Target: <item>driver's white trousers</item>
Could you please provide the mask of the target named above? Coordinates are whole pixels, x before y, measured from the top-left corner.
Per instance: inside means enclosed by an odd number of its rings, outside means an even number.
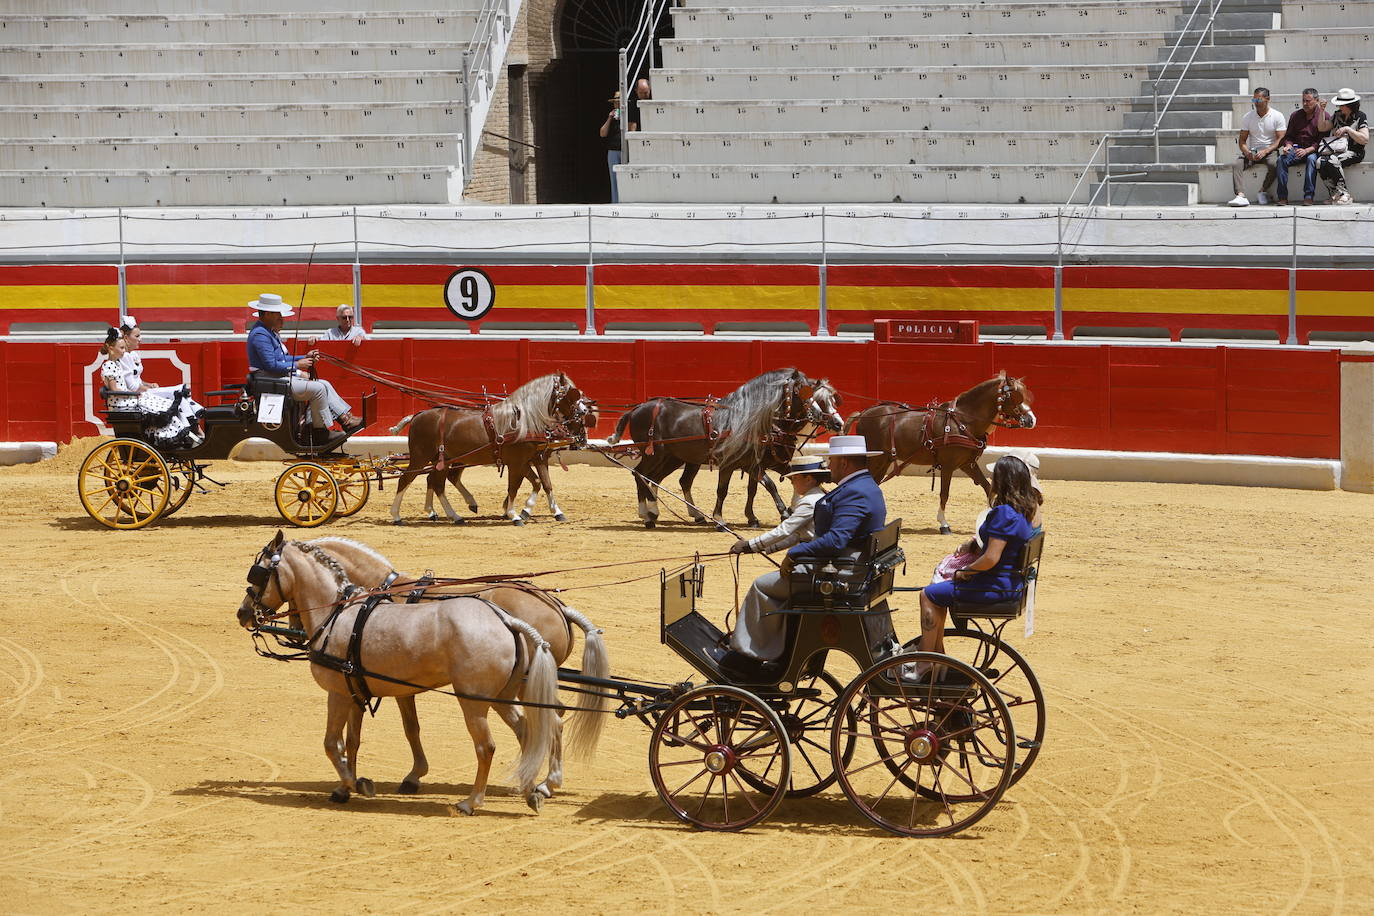
[[[350,406],[343,401],[329,382],[325,380],[310,380],[296,376],[290,379],[290,389],[293,400],[309,403],[312,427],[327,429],[333,424],[338,416],[350,412]]]

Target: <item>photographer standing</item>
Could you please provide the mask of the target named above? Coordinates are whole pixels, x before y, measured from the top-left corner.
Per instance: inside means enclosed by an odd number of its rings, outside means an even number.
[[[610,185],[610,203],[619,203],[615,166],[622,163],[622,152],[620,114],[621,93],[617,89],[609,100],[611,108],[599,130],[599,135],[603,138],[605,143]],[[636,129],[631,125],[631,130]]]

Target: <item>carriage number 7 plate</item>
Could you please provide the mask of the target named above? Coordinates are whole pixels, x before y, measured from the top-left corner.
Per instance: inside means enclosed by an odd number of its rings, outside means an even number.
[[[274,394],[263,394],[260,399],[257,418],[260,423],[281,423],[282,417],[284,398],[282,394],[272,393]]]

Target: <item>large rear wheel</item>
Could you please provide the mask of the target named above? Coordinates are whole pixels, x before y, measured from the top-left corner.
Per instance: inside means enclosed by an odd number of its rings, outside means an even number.
[[[754,694],[732,686],[705,685],[683,694],[661,714],[652,733],[649,757],[650,776],[661,799],[678,819],[703,829],[723,831],[742,830],[767,818],[783,800],[789,781],[789,751],[787,734],[776,712]]]
[[[310,528],[316,527],[328,521],[336,512],[339,500],[338,488],[332,475],[321,465],[310,462],[300,462],[289,467],[278,477],[274,492],[277,508],[284,519],[296,526]]]
[[[168,466],[157,451],[147,444],[136,439],[120,438],[96,447],[84,460],[78,474],[78,494],[83,506],[90,516],[108,528],[130,530],[145,527],[164,511],[168,501],[170,478]]]
[[[889,658],[868,669],[845,689],[832,732],[832,755],[843,793],[870,821],[894,833],[911,836],[937,836],[955,833],[977,822],[994,807],[1013,778],[1015,751],[1011,716],[999,692],[971,666],[947,656],[931,653],[912,653]],[[849,736],[859,738],[851,760],[841,759]],[[848,725],[851,713],[859,724],[855,730]]]

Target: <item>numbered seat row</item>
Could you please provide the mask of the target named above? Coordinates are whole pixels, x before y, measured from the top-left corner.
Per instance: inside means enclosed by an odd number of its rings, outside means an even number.
[[[476,11],[482,8],[482,0],[444,0],[442,4],[428,3],[423,0],[368,0],[364,3],[352,3],[329,0],[197,0],[193,7],[198,11],[210,15],[306,13],[313,15],[344,15],[361,18],[372,19],[403,13],[413,15],[419,12],[434,16],[443,16],[459,11]],[[43,11],[54,16],[96,15],[101,16],[128,15],[186,14],[189,4],[184,0],[42,0]]]
[[[384,13],[375,17],[353,12],[209,13],[146,15],[7,15],[0,18],[0,44],[95,44],[279,42],[303,43],[349,41],[365,41],[466,40],[475,16],[470,8],[461,7],[453,12]]]
[[[401,70],[460,69],[468,41],[408,43],[317,43],[284,47],[278,43],[79,45],[18,45],[0,48],[10,72],[56,75],[125,73],[130,74],[293,73]],[[470,35],[476,23],[462,24],[463,35]]]
[[[86,208],[95,200],[105,207],[232,206],[289,206],[339,204],[440,203],[461,198],[462,188],[460,170],[430,167],[388,168],[388,167],[336,169],[202,169],[159,172],[137,171],[70,171],[12,170],[0,171],[0,196],[8,206],[31,208],[45,207]]]
[[[444,167],[460,163],[462,156],[461,138],[455,135],[320,137],[289,137],[279,136],[224,138],[210,137],[98,139],[59,141],[10,142],[0,146],[0,170],[147,170],[189,168],[331,168],[426,166]]]
[[[463,96],[463,74],[450,70],[380,72],[366,76],[350,73],[170,75],[159,76],[109,74],[81,76],[0,75],[0,90],[9,105],[180,105],[197,104],[212,105],[230,98],[256,103],[402,102],[407,101],[447,102]]]

